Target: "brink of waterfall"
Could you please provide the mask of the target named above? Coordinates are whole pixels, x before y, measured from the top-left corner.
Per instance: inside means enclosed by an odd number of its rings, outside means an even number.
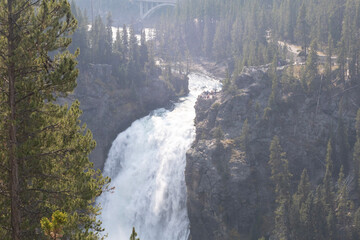
[[[201,74],[189,74],[190,92],[188,96],[181,98],[172,110],[160,109],[154,111],[149,115],[136,121],[125,131],[119,134],[113,143],[108,155],[104,170],[104,174],[112,178],[112,187],[116,187],[113,193],[109,192],[103,194],[98,200],[103,207],[101,219],[109,240],[124,240],[129,238],[133,225],[136,229],[140,239],[153,240],[159,239],[186,240],[189,234],[189,223],[186,206],[186,190],[184,173],[186,160],[186,153],[195,137],[195,130],[194,125],[195,111],[194,106],[198,95],[205,91],[213,91],[221,87],[218,81]]]

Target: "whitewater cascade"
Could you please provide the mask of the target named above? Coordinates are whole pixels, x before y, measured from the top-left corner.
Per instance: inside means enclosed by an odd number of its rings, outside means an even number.
[[[186,190],[184,173],[186,161],[186,153],[195,137],[195,129],[194,125],[195,111],[194,106],[198,95],[205,91],[217,90],[221,87],[219,82],[205,75],[192,73],[189,77],[189,86],[190,92],[188,96],[181,98],[172,110],[160,109],[154,111],[149,115],[136,121],[125,131],[119,134],[113,143],[104,167],[104,175],[112,178],[111,186],[116,187],[113,193],[106,192],[97,200],[103,207],[101,219],[109,240],[128,240],[134,225],[141,240],[187,240],[189,233],[189,223],[186,206]]]

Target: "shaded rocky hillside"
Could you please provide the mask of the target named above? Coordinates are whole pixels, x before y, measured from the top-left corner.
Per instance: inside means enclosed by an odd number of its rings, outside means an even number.
[[[290,171],[293,175],[291,185],[295,191],[301,172],[305,167],[308,171],[312,182],[316,185],[324,175],[327,142],[331,137],[334,143],[335,169],[344,166],[350,188],[353,184],[352,153],[355,140],[355,123],[356,113],[360,105],[357,84],[333,82],[326,88],[322,78],[316,79],[320,84],[312,94],[302,91],[300,81],[288,76],[293,67],[277,68],[278,89],[276,103],[269,109],[272,81],[269,66],[255,68],[245,68],[240,76],[236,78],[230,90],[217,93],[203,93],[198,99],[196,106],[196,140],[187,154],[186,179],[188,198],[187,204],[191,229],[191,240],[257,239],[263,236],[270,236],[274,227],[273,214],[275,204],[273,185],[270,180],[269,149],[271,139],[278,134],[283,149],[287,154]]]
[[[85,69],[81,69],[79,77],[78,84],[73,97],[80,100],[81,106],[83,113],[81,120],[86,123],[88,128],[92,131],[94,138],[97,143],[96,147],[90,156],[90,160],[94,163],[94,167],[102,169],[112,142],[120,132],[126,129],[134,121],[146,115],[151,111],[158,108],[171,106],[172,100],[176,100],[179,95],[188,93],[188,81],[187,77],[173,74],[166,80],[160,74],[162,70],[158,69],[158,73],[150,77],[141,86],[137,86],[132,89],[125,89],[112,75],[110,65],[102,64],[95,65],[91,64]]]

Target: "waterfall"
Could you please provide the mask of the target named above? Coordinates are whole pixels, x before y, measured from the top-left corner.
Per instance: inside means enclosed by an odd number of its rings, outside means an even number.
[[[110,240],[128,240],[134,225],[141,240],[187,240],[189,233],[189,223],[186,206],[186,190],[184,173],[186,161],[186,153],[195,137],[195,130],[194,125],[195,111],[194,106],[198,95],[204,91],[210,91],[221,87],[219,82],[205,75],[192,73],[189,77],[189,86],[190,92],[188,96],[181,98],[172,110],[160,109],[154,111],[149,115],[136,121],[125,131],[119,134],[113,143],[104,167],[104,175],[112,178],[111,186],[115,188],[113,192],[106,192],[97,200],[103,207],[100,219]]]

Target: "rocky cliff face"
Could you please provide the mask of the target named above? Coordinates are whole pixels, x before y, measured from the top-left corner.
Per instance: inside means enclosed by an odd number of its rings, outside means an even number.
[[[78,81],[78,85],[72,97],[80,100],[81,106],[83,113],[81,120],[86,123],[88,128],[92,131],[93,136],[97,143],[96,147],[90,156],[90,160],[94,163],[94,167],[102,169],[112,142],[120,132],[126,129],[133,121],[146,115],[151,111],[157,108],[171,106],[171,101],[176,99],[180,94],[186,94],[188,91],[188,79],[184,76],[173,75],[169,82],[160,79],[159,76],[152,76],[143,84],[132,90],[123,88],[114,78],[111,74],[111,66],[102,64],[104,65],[93,65],[81,70]]]
[[[351,87],[344,91],[343,87],[335,86],[331,89],[320,90],[311,96],[300,91],[281,91],[278,106],[265,116],[264,111],[268,104],[268,100],[271,93],[271,81],[266,67],[248,68],[235,81],[236,89],[231,92],[205,93],[199,97],[196,106],[196,140],[187,154],[187,163],[185,172],[188,198],[187,204],[190,223],[190,240],[257,239],[262,236],[269,236],[273,227],[272,212],[274,205],[273,187],[270,178],[270,170],[268,166],[270,140],[277,134],[280,138],[283,149],[287,154],[290,169],[294,176],[291,183],[295,186],[303,169],[307,168],[310,173],[311,180],[316,183],[323,176],[327,142],[331,136],[335,140],[337,159],[336,165],[344,164],[351,176],[351,150],[355,140],[354,122],[360,100],[356,90]],[[348,158],[341,156],[340,128],[346,129],[349,146]],[[282,78],[284,69],[278,69],[278,78]],[[249,127],[243,127],[246,119]]]

